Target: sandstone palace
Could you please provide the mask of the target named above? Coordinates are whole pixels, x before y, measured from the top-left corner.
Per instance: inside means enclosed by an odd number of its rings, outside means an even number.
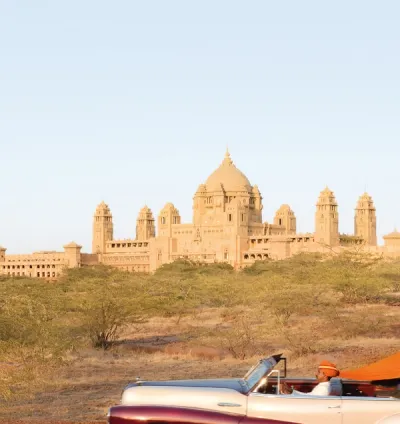
[[[81,246],[75,243],[66,244],[62,252],[47,251],[24,255],[6,255],[6,249],[0,247],[0,273],[11,276],[25,276],[52,279],[57,278],[65,267],[78,267],[101,263],[129,271],[152,272],[163,264],[182,258],[206,263],[225,262],[238,269],[248,266],[258,260],[286,258],[301,252],[337,252],[357,246],[366,250],[393,257],[400,256],[400,233],[396,231],[384,237],[384,246],[377,246],[376,225],[376,212],[372,198],[366,193],[360,196],[355,209],[354,226],[354,235],[343,235],[339,233],[339,221],[338,206],[333,192],[327,187],[320,194],[316,205],[314,233],[296,233],[296,217],[289,205],[282,205],[277,211],[272,224],[262,221],[262,197],[257,185],[252,186],[246,176],[235,166],[227,152],[222,163],[197,190],[193,199],[193,223],[182,223],[178,209],[171,203],[167,203],[158,215],[156,224],[152,211],[146,206],[140,211],[137,220],[135,239],[115,240],[113,236],[113,218],[109,206],[103,202],[97,206],[93,219],[92,254],[81,253]]]

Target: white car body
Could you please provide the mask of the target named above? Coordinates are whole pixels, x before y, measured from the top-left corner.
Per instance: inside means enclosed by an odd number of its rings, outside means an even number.
[[[236,414],[249,417],[292,421],[308,424],[400,424],[400,399],[391,397],[383,398],[358,396],[326,396],[270,394],[264,394],[257,391],[262,383],[267,380],[273,369],[279,359],[279,355],[260,361],[258,366],[249,371],[243,379],[213,380],[198,380],[159,382],[137,382],[127,386],[122,394],[121,405],[150,405],[198,408]]]

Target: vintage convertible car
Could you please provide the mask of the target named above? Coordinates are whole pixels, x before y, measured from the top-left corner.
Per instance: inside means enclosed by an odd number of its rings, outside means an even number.
[[[331,380],[332,393],[328,397],[307,395],[317,383],[315,379],[291,378],[286,377],[286,359],[279,355],[260,360],[243,378],[236,379],[149,381],[137,381],[128,385],[122,392],[121,405],[110,408],[108,418],[110,424],[125,424],[140,420],[157,423],[191,423],[202,424],[209,423],[262,424],[282,422],[291,422],[307,424],[400,424],[400,399],[393,396],[397,381],[384,386],[382,381],[379,386],[370,381],[361,381],[337,378]],[[286,395],[280,393],[280,385],[283,381],[305,394]],[[284,366],[282,370],[276,366],[280,361]]]

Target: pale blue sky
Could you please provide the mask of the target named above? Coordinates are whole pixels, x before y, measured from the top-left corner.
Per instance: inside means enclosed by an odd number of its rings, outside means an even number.
[[[115,238],[134,237],[137,212],[146,202],[156,215],[167,201],[173,201],[186,223],[192,219],[192,197],[197,188],[220,163],[228,145],[234,162],[261,191],[264,198],[264,221],[270,221],[280,204],[289,202],[296,214],[300,232],[313,231],[315,204],[319,193],[327,183],[339,201],[340,231],[352,233],[354,207],[365,186],[376,202],[379,237],[400,225],[400,83],[400,1],[247,1],[223,0],[203,1],[0,0],[0,118],[1,174],[0,242],[11,254],[46,249],[61,250],[64,243],[74,240],[90,251],[92,218],[96,205],[104,198],[114,214]]]

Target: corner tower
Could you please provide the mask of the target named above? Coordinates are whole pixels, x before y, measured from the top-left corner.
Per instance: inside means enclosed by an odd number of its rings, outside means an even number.
[[[166,237],[172,237],[172,226],[175,225],[181,224],[181,218],[179,212],[172,203],[167,203],[161,211],[158,217],[158,236]]]
[[[105,252],[106,242],[113,239],[113,226],[112,215],[110,209],[107,204],[103,202],[98,205],[96,209],[93,221],[92,253],[96,254]]]
[[[363,195],[359,197],[355,210],[354,225],[354,234],[357,236],[362,237],[367,245],[373,246],[377,246],[376,225],[376,211],[372,197],[368,193],[364,193]]]
[[[136,240],[147,240],[155,237],[155,221],[151,209],[146,206],[140,210],[137,220],[136,231]]]
[[[274,225],[281,226],[285,227],[285,230],[286,234],[295,234],[296,232],[296,218],[294,213],[290,206],[286,204],[283,204],[277,211],[275,215],[274,221]]]
[[[333,192],[327,187],[320,193],[320,195],[316,206],[315,221],[315,242],[325,245],[332,246],[339,246],[339,223],[338,206]]]
[[[393,252],[397,253],[399,252],[400,244],[400,232],[398,232],[396,228],[394,231],[388,234],[383,236],[385,248],[387,251],[393,253]]]
[[[0,247],[0,262],[5,262],[5,254],[7,249],[1,246]]]
[[[65,254],[65,256],[67,263],[68,268],[73,268],[80,267],[81,265],[81,248],[83,247],[73,242],[70,243],[64,246]]]

